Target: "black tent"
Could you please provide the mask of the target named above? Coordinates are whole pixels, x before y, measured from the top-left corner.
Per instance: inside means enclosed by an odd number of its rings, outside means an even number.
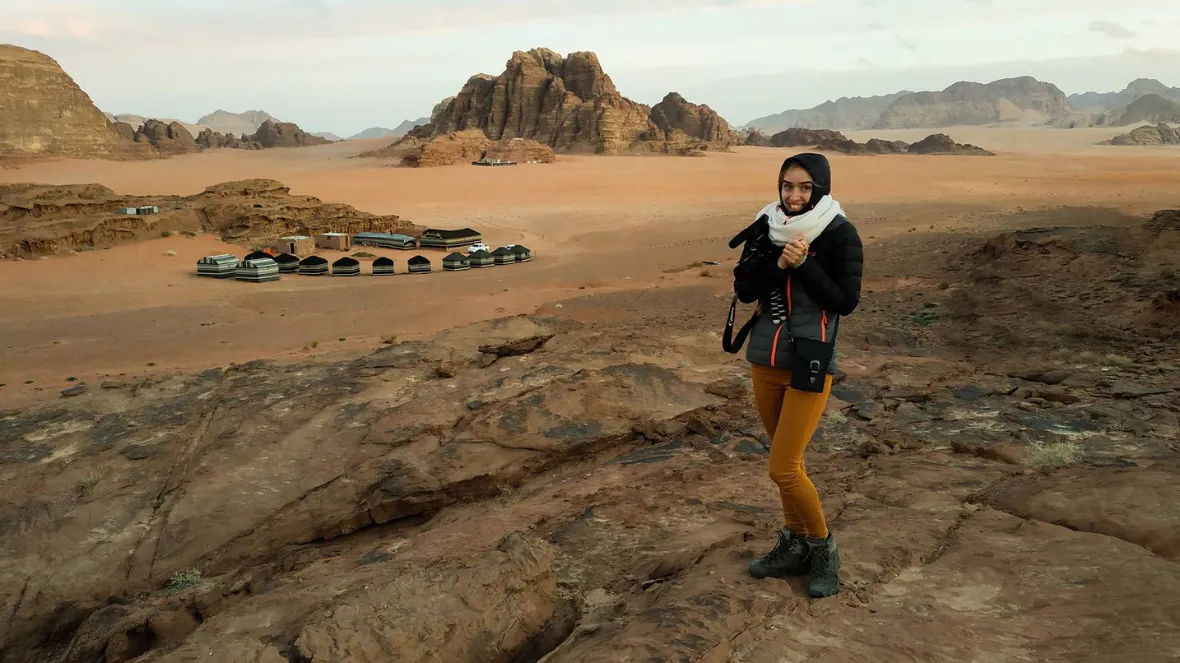
[[[510,250],[504,247],[497,247],[492,253],[495,265],[499,265],[512,264],[516,262],[516,255]]]
[[[272,255],[263,251],[255,251],[246,255],[242,260],[252,260],[269,259],[273,259]]]
[[[486,267],[495,265],[495,260],[491,253],[485,250],[481,249],[469,254],[468,259],[471,267],[478,268]]]
[[[386,257],[377,257],[372,264],[372,275],[391,275],[395,274],[395,262],[393,259]]]
[[[461,253],[457,252],[453,252],[443,258],[443,267],[444,271],[460,271],[470,269],[470,265],[468,257]]]
[[[329,267],[328,260],[324,258],[315,255],[302,259],[299,264],[298,271],[299,275],[323,275],[328,273]]]
[[[510,250],[514,255],[516,262],[526,262],[531,260],[532,258],[531,250],[523,245],[518,244],[513,246]]]
[[[431,264],[429,259],[421,255],[417,255],[407,260],[408,270],[409,273],[426,273],[431,271]]]
[[[273,258],[278,265],[280,273],[293,273],[298,271],[300,260],[298,256],[288,253],[284,253]]]
[[[470,228],[451,230],[428,228],[422,232],[419,238],[420,247],[451,248],[478,243],[482,240],[480,232]]]
[[[354,258],[345,256],[332,263],[332,276],[356,276],[360,274],[360,262]]]

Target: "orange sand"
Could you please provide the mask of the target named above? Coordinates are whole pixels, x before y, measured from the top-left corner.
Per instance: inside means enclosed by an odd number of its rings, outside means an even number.
[[[52,161],[0,172],[0,181],[37,181],[55,184],[97,182],[127,194],[192,194],[215,182],[258,177],[278,179],[298,193],[351,204],[374,213],[396,213],[424,225],[476,227],[490,244],[524,243],[536,252],[532,263],[456,273],[441,273],[441,251],[422,251],[434,259],[436,273],[419,276],[320,278],[286,276],[278,283],[254,284],[196,278],[195,261],[204,254],[245,251],[204,235],[191,239],[180,236],[61,258],[0,263],[0,407],[56,395],[71,376],[96,386],[104,379],[189,370],[261,358],[288,358],[376,347],[387,334],[410,338],[485,318],[535,311],[541,305],[588,292],[700,283],[705,271],[721,292],[727,290],[733,252],[724,243],[774,196],[772,180],[788,150],[748,148],[701,158],[653,157],[562,157],[554,164],[491,169],[466,166],[417,170],[388,167],[390,162],[348,158],[385,140],[345,142],[322,147],[254,152],[223,150],[150,162]],[[1176,205],[1180,182],[1180,150],[1124,148],[1092,145],[1116,130],[976,129],[947,131],[957,140],[1005,151],[996,157],[832,156],[836,195],[870,244],[899,232],[936,230],[986,223],[987,215],[1023,206],[1099,205],[1139,214]],[[412,252],[372,251],[394,257],[400,273]],[[723,262],[719,267],[665,272],[708,260]]]

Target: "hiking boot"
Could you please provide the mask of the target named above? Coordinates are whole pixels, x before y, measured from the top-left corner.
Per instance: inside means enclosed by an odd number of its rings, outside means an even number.
[[[838,574],[842,561],[840,552],[830,532],[826,539],[806,539],[806,544],[808,548],[808,561],[810,565],[808,589],[808,595],[812,598],[820,598],[835,595],[839,590],[839,581]]]
[[[778,532],[778,542],[771,551],[762,557],[751,561],[748,565],[748,571],[754,578],[779,577],[805,575],[808,571],[808,548],[802,537],[798,536],[792,529],[785,527]]]

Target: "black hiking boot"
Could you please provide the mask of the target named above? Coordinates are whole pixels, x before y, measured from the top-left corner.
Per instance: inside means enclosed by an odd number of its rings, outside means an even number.
[[[821,598],[835,595],[839,590],[839,580],[838,573],[842,563],[841,554],[830,532],[826,539],[806,539],[806,543],[809,550],[808,559],[810,565],[808,589],[808,595],[812,598]]]
[[[785,527],[778,532],[778,541],[774,548],[763,557],[753,560],[748,565],[748,570],[751,575],[756,578],[796,576],[807,574],[809,569],[808,548],[802,537],[798,536],[792,529]]]

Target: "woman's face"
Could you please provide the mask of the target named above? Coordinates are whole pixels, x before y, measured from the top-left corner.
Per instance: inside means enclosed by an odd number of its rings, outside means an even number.
[[[780,187],[781,202],[786,208],[788,212],[795,213],[804,211],[811,200],[813,189],[813,183],[811,177],[807,171],[797,165],[791,165],[783,175]]]

